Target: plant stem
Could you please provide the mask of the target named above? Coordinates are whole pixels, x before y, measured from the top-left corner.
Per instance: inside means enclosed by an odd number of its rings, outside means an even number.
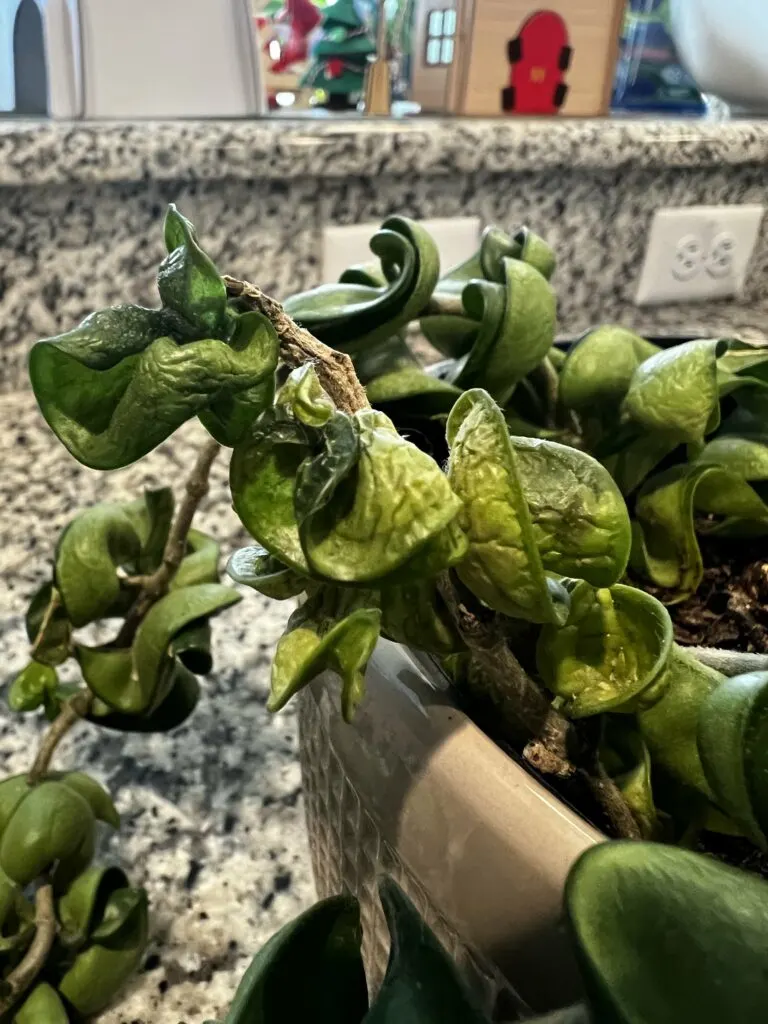
[[[421,314],[423,316],[428,315],[459,316],[468,317],[460,295],[433,295],[427,303]]]
[[[29,988],[45,965],[57,932],[57,926],[54,903],[53,886],[45,879],[36,892],[35,903],[36,911],[35,916],[36,930],[35,935],[23,958],[2,983],[4,995],[0,999],[0,1017],[4,1016],[24,992]]]
[[[28,775],[28,784],[34,785],[42,781],[47,773],[54,753],[59,743],[71,728],[82,718],[88,714],[94,696],[88,692],[82,692],[75,695],[64,704],[56,718],[43,736],[31,769]]]
[[[195,514],[202,499],[208,491],[208,480],[212,465],[221,449],[219,444],[211,439],[200,449],[195,464],[185,485],[185,495],[179,507],[167,538],[161,563],[155,572],[144,577],[132,578],[131,582],[140,582],[141,589],[126,617],[119,633],[114,642],[114,647],[128,647],[133,640],[136,630],[151,606],[164,595],[185,554],[187,538]]]
[[[297,367],[310,362],[314,364],[319,380],[339,411],[351,413],[370,407],[363,386],[359,383],[350,355],[333,350],[318,340],[307,330],[297,325],[278,302],[253,285],[224,275],[224,279],[229,296],[240,299],[251,309],[261,313],[273,324],[280,343],[280,354],[283,361],[291,367]]]
[[[41,643],[57,609],[61,606],[61,597],[58,591],[54,588],[51,595],[51,598],[43,616],[39,629],[33,643],[31,650],[31,655],[34,660],[34,658]]]

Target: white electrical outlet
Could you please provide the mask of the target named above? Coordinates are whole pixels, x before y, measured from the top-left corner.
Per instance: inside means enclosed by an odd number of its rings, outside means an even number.
[[[352,264],[370,262],[376,259],[369,247],[369,240],[381,226],[379,222],[347,226],[330,225],[323,228],[322,262],[322,280],[326,282],[336,281],[344,270]],[[440,256],[440,264],[443,271],[467,259],[477,250],[480,234],[480,219],[475,217],[458,217],[424,220],[419,222],[431,235],[437,244]]]
[[[758,236],[765,208],[758,205],[731,205],[727,206],[697,206],[658,210],[653,219],[636,298],[637,305],[646,305],[718,299],[738,295],[743,291],[748,267]]]

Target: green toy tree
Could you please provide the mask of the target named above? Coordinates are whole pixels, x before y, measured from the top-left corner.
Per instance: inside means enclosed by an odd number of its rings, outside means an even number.
[[[322,37],[314,50],[313,61],[301,84],[316,89],[323,89],[328,95],[327,106],[332,109],[347,109],[354,106],[363,89],[364,75],[368,56],[374,54],[376,49],[365,22],[358,12],[352,0],[338,0],[327,9],[322,24]]]

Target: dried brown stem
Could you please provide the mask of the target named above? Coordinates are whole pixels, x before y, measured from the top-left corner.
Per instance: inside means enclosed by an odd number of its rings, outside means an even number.
[[[310,332],[296,324],[279,303],[252,284],[226,276],[224,280],[230,297],[239,299],[250,308],[261,313],[269,319],[275,328],[280,344],[280,354],[283,361],[291,367],[298,367],[309,362],[313,363],[321,383],[331,399],[339,410],[350,413],[369,407],[365,391],[358,379],[349,355],[335,351],[316,339]]]
[[[77,694],[64,704],[56,718],[43,736],[31,769],[28,775],[28,783],[33,786],[43,780],[49,768],[54,753],[59,743],[67,733],[78,721],[89,713],[93,697],[91,693],[83,692]]]
[[[211,439],[200,449],[195,464],[185,485],[185,494],[171,527],[166,543],[161,564],[155,572],[147,576],[130,578],[127,582],[134,585],[140,583],[141,589],[126,617],[119,633],[114,642],[115,647],[126,647],[132,642],[137,628],[152,605],[164,595],[185,554],[188,534],[195,514],[202,499],[208,491],[210,470],[221,449],[219,444]]]
[[[55,939],[57,930],[54,901],[53,886],[45,879],[36,892],[35,903],[36,912],[35,916],[36,930],[35,935],[23,958],[2,983],[3,995],[0,999],[0,1017],[4,1017],[13,1005],[32,984],[46,963]]]
[[[41,621],[40,627],[34,640],[31,650],[31,656],[34,658],[57,609],[61,606],[61,598],[59,592],[54,589],[51,595],[51,598]]]

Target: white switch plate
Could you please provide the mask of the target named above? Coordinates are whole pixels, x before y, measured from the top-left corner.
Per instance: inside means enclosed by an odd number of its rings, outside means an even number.
[[[727,206],[697,206],[658,210],[653,219],[636,299],[637,305],[647,305],[720,299],[742,294],[748,267],[757,240],[765,208],[758,205],[732,205]]]
[[[379,221],[365,224],[346,226],[328,225],[323,230],[322,259],[322,281],[327,282],[337,281],[341,273],[351,265],[373,261],[377,258],[371,253],[367,243],[380,226]],[[443,271],[467,259],[477,250],[481,226],[480,219],[473,217],[441,218],[425,220],[419,222],[432,235],[439,249],[441,267]]]

